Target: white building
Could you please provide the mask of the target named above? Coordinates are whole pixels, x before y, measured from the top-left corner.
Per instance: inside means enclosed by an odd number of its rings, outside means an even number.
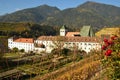
[[[91,51],[92,50],[101,50],[101,39],[97,37],[94,37],[94,34],[92,29],[91,26],[85,26],[80,30],[82,30],[80,35],[80,32],[68,32],[68,31],[65,26],[64,24],[60,30],[60,36],[42,36],[38,37],[38,39],[37,40],[33,40],[33,38],[20,38],[16,39],[10,38],[8,40],[8,46],[10,49],[14,49],[12,48],[17,47],[20,51],[20,49],[24,49],[26,53],[27,52],[32,51],[40,52],[44,52],[42,51],[49,53],[58,46],[55,45],[61,45],[63,49],[64,48],[72,49],[72,50],[76,47],[77,49],[86,51],[87,53]]]
[[[8,41],[8,45],[9,49],[14,49],[12,48],[17,47],[19,50],[24,49],[26,53],[27,52],[32,51],[40,52],[44,51],[48,53],[50,53],[53,49],[57,47],[57,46],[55,45],[60,44],[65,48],[71,49],[75,49],[73,48],[76,47],[80,50],[83,50],[87,52],[87,53],[91,51],[92,50],[100,50],[101,48],[101,43],[100,45],[101,40],[99,38],[95,37],[74,37],[58,36],[42,36],[38,37],[38,39],[34,41],[32,38],[22,38],[16,39],[14,40],[13,38],[9,38]]]
[[[101,40],[99,38],[95,37],[67,37],[63,36],[65,37],[61,36],[57,37],[59,36],[40,36],[36,41],[36,43],[41,44],[43,44],[45,47],[46,52],[50,52],[56,47],[58,47],[55,45],[60,44],[65,48],[71,49],[75,49],[73,48],[77,47],[77,49],[86,51],[87,53],[91,51],[92,50],[101,50],[101,43],[100,45]],[[61,39],[61,40],[58,39],[62,38]]]
[[[15,47],[19,49],[19,50],[24,49],[26,53],[27,52],[35,50],[34,49],[34,42],[33,38],[14,38],[12,37],[8,39],[8,48],[11,49],[15,48]]]

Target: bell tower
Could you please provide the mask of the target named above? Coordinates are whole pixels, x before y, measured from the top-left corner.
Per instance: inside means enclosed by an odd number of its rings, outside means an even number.
[[[63,25],[60,29],[60,36],[66,36],[67,30],[66,25]]]

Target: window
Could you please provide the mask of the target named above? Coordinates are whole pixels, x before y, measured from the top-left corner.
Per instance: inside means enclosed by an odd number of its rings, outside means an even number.
[[[77,46],[79,43],[76,43]]]
[[[87,45],[92,45],[90,43]]]
[[[75,45],[74,41],[73,43],[72,41],[72,45]]]

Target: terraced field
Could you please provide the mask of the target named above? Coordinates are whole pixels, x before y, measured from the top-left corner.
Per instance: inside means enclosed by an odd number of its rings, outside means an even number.
[[[95,77],[95,74],[102,70],[102,67],[100,61],[100,57],[98,55],[94,55],[92,56],[91,56],[82,60],[81,60],[78,62],[74,62],[71,64],[64,66],[64,67],[54,71],[41,76],[41,75],[34,78],[33,80],[90,80],[92,77],[92,80],[94,75]],[[101,77],[100,73],[99,76]]]
[[[11,74],[7,75],[9,74],[4,75],[2,79],[9,79],[26,80],[58,80],[101,80],[99,79],[104,80],[103,69],[103,68],[100,61],[101,60],[101,56],[98,54],[94,54],[87,56],[82,59],[78,59],[72,56],[64,56],[54,57],[53,55],[39,56],[37,55],[24,57],[22,58],[14,58],[10,60],[14,63],[15,61],[17,64],[18,65],[14,65],[12,69],[10,67],[6,72],[0,73],[2,74],[6,73],[10,71],[12,71]],[[18,71],[14,73],[14,70]]]

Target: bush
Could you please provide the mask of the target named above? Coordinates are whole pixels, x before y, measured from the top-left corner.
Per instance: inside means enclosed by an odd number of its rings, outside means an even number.
[[[22,53],[26,51],[23,49],[21,49],[20,52],[22,52]]]
[[[51,53],[55,55],[61,55],[68,56],[70,54],[67,54],[71,52],[71,50],[66,48],[61,49],[55,48],[57,49],[53,49]]]
[[[112,36],[110,40],[106,39],[104,39],[104,45],[102,47],[103,52],[102,50],[102,52],[104,56],[104,60],[103,58],[102,62],[104,66],[104,68],[105,66],[108,74],[108,77],[113,80],[119,80],[120,78],[120,71],[119,73],[120,69],[120,38],[116,37],[118,36],[113,36],[113,38]]]
[[[69,49],[65,48],[63,48],[61,54],[67,56],[70,51]]]
[[[11,50],[16,53],[17,51],[18,53],[18,48],[16,47],[15,47]]]

